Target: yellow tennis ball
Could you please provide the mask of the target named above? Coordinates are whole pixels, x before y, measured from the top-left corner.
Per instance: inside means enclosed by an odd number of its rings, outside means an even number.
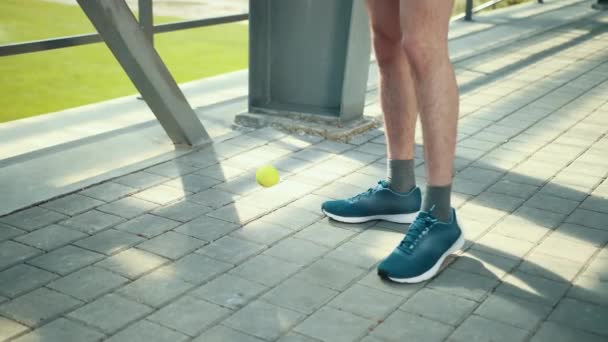
[[[277,184],[280,178],[278,171],[274,167],[269,165],[266,165],[259,168],[256,173],[256,179],[259,184],[265,187],[270,187]]]

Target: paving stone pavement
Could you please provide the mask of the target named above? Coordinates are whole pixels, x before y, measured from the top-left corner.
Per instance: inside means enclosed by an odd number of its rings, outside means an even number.
[[[400,240],[407,226],[380,222],[351,225],[331,221],[321,216],[318,205],[326,199],[354,195],[384,176],[385,154],[383,130],[377,129],[340,143],[302,135],[290,135],[267,128],[249,132],[184,157],[0,218],[0,341],[242,341],[535,341],[608,341],[608,96],[608,15],[599,13],[456,61],[455,66],[462,92],[454,197],[467,239],[466,249],[448,261],[442,274],[420,285],[389,284],[376,277],[375,266]],[[267,189],[257,186],[252,176],[256,166],[267,163],[275,164],[282,173],[281,184]],[[370,92],[367,111],[378,114],[377,92]],[[417,158],[419,181],[424,182],[421,154]],[[574,10],[583,10],[590,2],[575,2]],[[416,138],[420,154],[421,134],[419,129]]]

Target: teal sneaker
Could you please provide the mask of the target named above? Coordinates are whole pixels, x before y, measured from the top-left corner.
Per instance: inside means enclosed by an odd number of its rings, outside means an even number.
[[[450,222],[442,222],[437,220],[428,212],[421,212],[409,229],[401,243],[395,249],[378,267],[378,275],[383,278],[402,283],[417,283],[430,279],[438,273],[443,262],[447,256],[461,249],[464,245],[464,237],[456,219],[455,211],[453,209]]]
[[[322,212],[329,217],[340,222],[351,223],[357,223],[366,222],[372,220],[384,220],[397,223],[411,223],[416,217],[421,206],[421,191],[417,186],[408,193],[398,193],[391,190],[388,186],[388,182],[384,181],[379,181],[377,185],[360,194],[348,199],[328,201],[322,204]]]

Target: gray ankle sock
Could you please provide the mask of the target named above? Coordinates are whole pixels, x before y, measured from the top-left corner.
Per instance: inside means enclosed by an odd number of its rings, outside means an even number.
[[[452,208],[451,207],[451,184],[443,186],[431,186],[427,185],[426,190],[425,196],[421,210],[428,212],[433,208],[432,215],[436,218],[441,221],[446,221],[450,220]]]
[[[394,191],[403,193],[408,192],[415,187],[414,160],[395,160],[387,159],[387,169],[388,173],[387,177],[389,184],[389,188]]]

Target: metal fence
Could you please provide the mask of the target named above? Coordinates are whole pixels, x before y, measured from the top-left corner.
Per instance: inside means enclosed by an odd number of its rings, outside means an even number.
[[[191,20],[155,25],[153,23],[153,5],[152,0],[138,0],[139,14],[139,25],[152,42],[155,33],[161,33],[208,26],[223,24],[248,20],[249,16],[247,13],[202,19]],[[101,42],[103,40],[100,34],[96,33],[85,34],[41,40],[17,43],[4,45],[0,45],[0,57],[63,48]]]

